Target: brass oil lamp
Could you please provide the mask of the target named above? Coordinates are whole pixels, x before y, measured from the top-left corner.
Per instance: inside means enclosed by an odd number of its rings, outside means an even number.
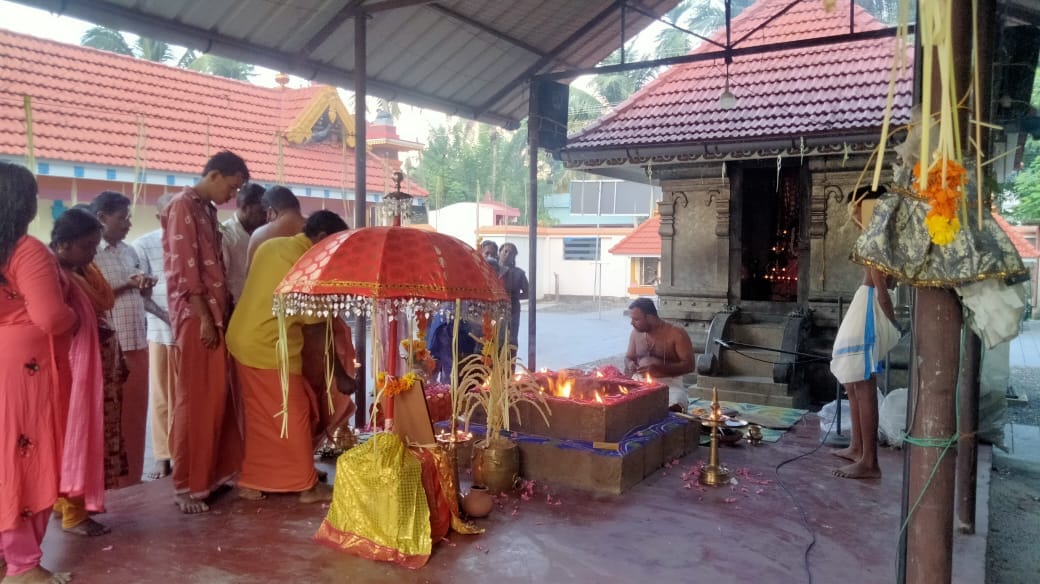
[[[710,416],[700,422],[710,428],[710,447],[708,464],[700,470],[699,483],[709,486],[721,486],[729,482],[730,476],[729,469],[720,464],[718,452],[720,427],[724,422],[717,394],[717,389],[713,387],[713,396]]]

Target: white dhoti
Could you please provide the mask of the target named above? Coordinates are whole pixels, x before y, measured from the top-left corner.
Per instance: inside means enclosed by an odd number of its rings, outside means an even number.
[[[681,376],[675,377],[662,378],[655,380],[668,386],[669,402],[669,406],[676,405],[681,405],[685,412],[688,408],[689,404],[689,395]]]
[[[681,376],[676,377],[653,378],[654,382],[663,384],[668,387],[668,406],[677,405],[682,405],[684,409],[688,409],[689,401],[689,395]],[[646,381],[646,374],[633,374],[632,379],[640,381]]]
[[[861,285],[857,291],[839,328],[833,347],[830,370],[841,384],[866,380],[883,369],[883,362],[887,354],[900,340],[900,332],[884,313],[878,301],[873,287]]]

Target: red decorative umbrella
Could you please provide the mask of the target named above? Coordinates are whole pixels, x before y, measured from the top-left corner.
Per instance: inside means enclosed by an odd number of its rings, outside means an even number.
[[[452,236],[408,227],[392,227],[365,228],[333,235],[318,243],[302,256],[276,290],[288,314],[303,313],[326,315],[369,314],[373,299],[387,302],[392,313],[412,307],[415,311],[431,312],[444,302],[461,299],[490,304],[494,312],[500,312],[509,300],[496,271],[474,248]]]
[[[328,237],[314,246],[301,257],[276,290],[275,309],[288,314],[304,314],[322,317],[371,314],[373,306],[378,307],[377,316],[388,329],[386,371],[391,377],[398,374],[396,357],[398,329],[395,322],[401,312],[428,317],[443,306],[445,301],[468,300],[470,311],[500,316],[507,310],[509,300],[496,271],[474,248],[451,236],[407,227],[391,226],[365,228]],[[388,429],[393,419],[393,400],[389,401],[386,419]]]

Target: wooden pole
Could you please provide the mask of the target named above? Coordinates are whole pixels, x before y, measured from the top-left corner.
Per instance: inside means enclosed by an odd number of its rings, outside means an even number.
[[[971,534],[975,533],[978,455],[978,432],[980,384],[981,340],[978,335],[967,328],[964,332],[964,341],[960,374],[959,413],[959,430],[956,467],[956,483],[958,528],[961,533]]]
[[[914,312],[914,331],[917,354],[911,365],[916,371],[908,405],[914,409],[911,425],[907,428],[909,465],[908,492],[909,510],[906,539],[907,543],[906,582],[913,584],[951,582],[952,576],[953,528],[956,458],[948,447],[938,446],[957,434],[956,410],[958,369],[962,323],[962,307],[952,288],[918,288]],[[971,0],[950,0],[953,18],[951,29],[954,55],[971,55]],[[954,65],[955,95],[962,95],[969,78],[971,59],[960,59]],[[939,112],[940,82],[936,66],[931,103],[921,104],[924,112]],[[963,144],[967,144],[967,123],[959,124]]]
[[[528,216],[529,228],[529,268],[528,279],[529,283],[528,316],[528,357],[527,366],[529,370],[536,370],[536,309],[538,293],[538,266],[537,259],[538,237],[538,195],[537,174],[538,152],[538,132],[540,125],[540,119],[536,112],[534,106],[536,97],[533,84],[529,101],[530,105],[528,120],[529,180]]]
[[[977,491],[979,400],[982,347],[980,336],[966,329],[962,358],[960,392],[960,421],[956,477],[958,530],[963,533],[975,534]],[[990,116],[993,51],[996,6],[994,0],[977,0],[978,8],[976,36],[978,43],[974,57],[974,72],[979,78],[973,89],[973,103],[980,119],[987,120]],[[973,127],[968,129],[976,139],[978,151],[984,155],[989,152],[989,129]],[[984,183],[977,186],[980,203],[976,206],[985,213],[989,208],[989,194]],[[985,168],[984,176],[991,176],[992,166]]]
[[[366,226],[367,205],[366,147],[367,137],[366,117],[367,75],[367,15],[360,11],[354,18],[355,39],[354,54],[355,67],[354,76],[355,106],[354,110],[355,134],[355,169],[354,226],[356,230]],[[366,425],[367,407],[366,379],[367,371],[367,329],[365,316],[357,315],[354,331],[355,352],[360,366],[357,372],[357,389],[355,393],[355,401],[357,409],[355,415],[355,426],[360,428]]]
[[[957,370],[961,322],[961,307],[954,291],[942,288],[920,288],[917,292],[917,300],[914,313],[917,357],[912,365],[915,369],[915,383],[908,404],[914,408],[913,422],[906,432],[915,441],[943,441],[956,433],[955,409]],[[952,552],[955,455],[943,448],[931,445],[919,446],[908,440],[909,472],[909,515],[907,527],[907,545],[906,582],[913,584],[950,582],[952,577]]]

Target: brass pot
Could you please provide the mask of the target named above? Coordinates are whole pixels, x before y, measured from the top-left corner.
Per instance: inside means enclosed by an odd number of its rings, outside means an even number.
[[[485,485],[490,493],[495,494],[514,489],[519,477],[519,450],[515,443],[510,441],[487,446],[474,446],[473,465],[472,469],[474,484]]]

